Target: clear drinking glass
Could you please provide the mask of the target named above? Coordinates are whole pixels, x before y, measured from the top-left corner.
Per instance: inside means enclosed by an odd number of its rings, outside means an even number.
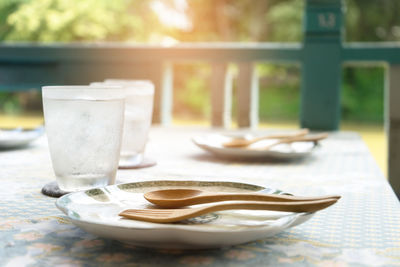
[[[151,124],[153,107],[154,91],[154,86],[152,82],[147,80],[125,80],[109,79],[104,81],[104,84],[109,85],[116,85],[123,86],[126,94],[125,107],[125,117],[121,150],[119,166],[124,167],[133,167],[142,163],[144,157],[145,147],[148,139],[148,135]]]
[[[117,86],[44,86],[42,91],[45,125],[52,163],[58,185],[63,191],[77,191],[114,183],[119,159],[123,127],[125,94],[123,87]]]

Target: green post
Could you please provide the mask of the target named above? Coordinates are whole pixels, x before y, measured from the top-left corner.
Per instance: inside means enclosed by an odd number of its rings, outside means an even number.
[[[341,53],[342,49],[343,15],[342,9],[343,5],[341,0],[306,0],[304,24],[304,42],[302,66],[301,105],[301,126],[307,128],[318,130],[338,130],[340,119],[340,100],[341,78],[342,74],[341,65],[342,60]]]

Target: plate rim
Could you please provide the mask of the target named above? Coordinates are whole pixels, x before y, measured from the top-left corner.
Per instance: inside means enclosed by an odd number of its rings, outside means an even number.
[[[217,183],[236,184],[255,187],[259,187],[261,189],[254,192],[269,189],[260,185],[247,183],[228,181],[184,180],[150,180],[148,181],[131,182],[105,186],[76,192],[72,192],[57,199],[55,203],[56,207],[66,215],[72,222],[94,224],[99,226],[103,226],[122,229],[137,230],[176,230],[190,232],[202,232],[225,233],[231,232],[232,233],[236,232],[245,233],[243,232],[261,231],[265,228],[270,228],[272,224],[256,226],[246,229],[223,229],[213,228],[209,229],[205,228],[194,228],[193,225],[175,224],[167,224],[144,222],[147,224],[142,227],[138,226],[118,225],[110,223],[103,223],[93,220],[87,219],[83,220],[72,217],[69,213],[69,211],[63,203],[67,199],[72,195],[77,194],[83,194],[88,191],[95,189],[98,189],[110,187],[116,187],[123,185],[142,183],[163,182],[178,182],[211,183]],[[279,218],[274,222],[292,217],[290,225],[295,222],[298,218],[311,216],[316,213],[311,213],[303,212],[301,213],[290,213]],[[285,192],[278,189],[270,189]]]

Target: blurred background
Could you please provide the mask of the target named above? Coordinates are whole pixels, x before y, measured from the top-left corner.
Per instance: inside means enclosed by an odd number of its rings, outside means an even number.
[[[304,0],[94,0],[0,0],[0,42],[118,42],[152,44],[168,46],[183,42],[301,42],[304,7]],[[343,71],[342,102],[342,129],[358,130],[366,140],[381,167],[385,172],[386,152],[383,129],[384,95],[384,67],[358,67],[344,66]],[[298,127],[300,75],[300,65],[257,64],[257,68],[260,75],[260,86],[259,107],[260,127]],[[346,42],[393,42],[400,41],[400,0],[346,0],[346,26],[344,38]],[[211,68],[208,64],[194,63],[174,64],[174,96],[173,115],[175,124],[207,124],[210,116],[210,90],[207,82],[210,76]],[[1,124],[14,124],[16,116],[27,124],[34,124],[41,120],[41,100],[40,93],[34,91],[27,93],[0,92]],[[237,108],[233,102],[233,116]],[[235,72],[235,65],[230,66]]]

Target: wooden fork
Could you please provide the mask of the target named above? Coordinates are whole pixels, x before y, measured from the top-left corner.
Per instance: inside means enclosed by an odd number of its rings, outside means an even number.
[[[337,198],[331,198],[333,199],[328,199],[312,201],[282,202],[246,202],[224,203],[217,203],[203,207],[195,208],[173,209],[130,209],[122,211],[119,215],[129,219],[151,222],[162,223],[166,223],[175,222],[199,216],[212,212],[226,210],[267,210],[291,212],[314,212],[328,207],[337,202]]]

